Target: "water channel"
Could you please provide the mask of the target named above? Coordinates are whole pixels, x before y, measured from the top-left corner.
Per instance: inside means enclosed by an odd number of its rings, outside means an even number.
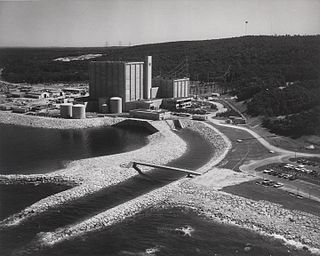
[[[244,230],[209,222],[199,217],[194,213],[178,209],[146,212],[128,221],[115,226],[105,231],[93,233],[87,236],[64,242],[45,251],[40,252],[30,251],[23,251],[40,232],[52,231],[60,227],[73,224],[90,217],[102,211],[109,209],[154,189],[165,185],[179,178],[185,174],[155,169],[146,175],[137,175],[114,187],[105,189],[85,198],[73,201],[62,208],[52,209],[17,226],[0,229],[0,255],[10,255],[15,252],[23,252],[23,255],[230,255],[247,253],[244,248],[249,246],[251,250],[261,253],[258,255],[299,255],[297,254],[288,254],[288,249],[277,241],[271,241],[259,236],[254,238],[254,234]],[[210,144],[198,134],[188,129],[183,129],[176,133],[188,143],[188,151],[181,157],[169,163],[168,165],[195,170],[207,162],[214,152]],[[182,236],[174,230],[183,225],[188,225],[195,230],[191,237]],[[84,141],[82,136],[67,135],[73,138],[69,140],[61,140],[60,143],[71,143],[75,145]],[[140,141],[143,134],[134,135],[132,141],[131,148],[124,145],[120,150],[126,150],[134,148],[134,142]],[[88,151],[81,156],[89,157],[87,152],[96,152],[96,154],[109,154],[102,150]],[[94,140],[108,147],[109,140]],[[44,187],[44,196],[50,193],[55,193],[55,189],[49,191]],[[61,148],[65,150],[74,148],[64,144]],[[9,189],[12,197],[14,189]],[[15,199],[19,205],[19,195]],[[145,142],[142,138],[142,144],[138,144],[139,147]],[[64,160],[72,160],[65,156]],[[13,168],[16,172],[20,168]],[[273,254],[269,252],[276,252],[279,254]],[[30,168],[31,171],[38,168]],[[34,189],[34,193],[40,192]],[[270,244],[266,250],[266,244]]]

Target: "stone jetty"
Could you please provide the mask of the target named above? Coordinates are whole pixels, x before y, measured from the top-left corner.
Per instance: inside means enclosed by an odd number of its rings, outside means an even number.
[[[181,156],[187,149],[186,143],[170,129],[168,125],[164,122],[151,122],[159,132],[148,136],[149,143],[145,147],[132,151],[114,155],[103,156],[79,160],[71,162],[63,169],[48,174],[38,175],[32,175],[16,176],[7,176],[6,183],[17,181],[21,183],[25,181],[32,180],[36,177],[42,177],[41,179],[46,182],[54,179],[51,177],[63,177],[63,180],[71,180],[80,185],[50,196],[39,201],[19,212],[7,218],[0,222],[0,227],[3,226],[17,225],[33,216],[40,214],[52,208],[61,207],[69,202],[89,195],[97,192],[102,189],[116,185],[138,174],[133,168],[129,169],[122,167],[132,161],[145,161],[156,164],[165,164],[172,160]],[[152,168],[144,168],[145,172]]]
[[[307,213],[301,211],[284,209],[281,205],[265,201],[256,201],[233,195],[220,191],[208,186],[199,185],[196,178],[184,182],[178,183],[174,192],[166,201],[162,207],[180,207],[192,209],[200,215],[215,221],[236,225],[245,228],[265,234],[280,238],[293,245],[307,246],[312,252],[320,254],[320,233],[319,229],[320,223],[320,217]]]

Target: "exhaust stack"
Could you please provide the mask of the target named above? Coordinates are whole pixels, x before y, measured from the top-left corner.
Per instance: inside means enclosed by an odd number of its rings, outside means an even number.
[[[144,64],[144,86],[143,95],[144,99],[150,99],[151,97],[152,78],[152,56],[146,56]]]

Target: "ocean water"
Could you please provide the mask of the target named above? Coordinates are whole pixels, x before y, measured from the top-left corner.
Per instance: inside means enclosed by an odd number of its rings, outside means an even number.
[[[43,232],[52,231],[58,228],[75,223],[81,220],[92,216],[100,212],[125,202],[154,189],[165,185],[186,175],[177,172],[155,169],[145,175],[137,175],[111,188],[104,189],[85,198],[73,201],[58,209],[52,209],[19,225],[14,227],[6,228],[0,230],[0,255],[10,255],[15,249],[27,246],[31,240],[35,238],[38,233]],[[206,163],[211,157],[214,151],[210,144],[198,134],[188,129],[184,129],[177,133],[188,143],[189,148],[183,156],[169,163],[168,165],[179,167],[184,167],[190,169],[195,169]],[[5,207],[10,208],[10,203]]]
[[[109,155],[129,151],[144,146],[147,142],[146,136],[148,132],[142,129],[130,129],[107,127],[70,130],[44,129],[0,124],[0,173],[4,174],[21,173],[25,174],[32,173],[44,173],[63,168],[64,164],[68,161],[104,155]]]
[[[156,169],[145,175],[138,175],[112,188],[102,190],[90,196],[69,203],[63,207],[50,210],[19,225],[0,229],[0,255],[4,256],[9,255],[62,255],[102,255],[186,255],[279,255],[310,255],[306,251],[296,251],[283,245],[280,241],[264,237],[250,231],[232,226],[219,224],[205,219],[191,211],[178,208],[164,210],[147,210],[136,216],[102,231],[89,233],[84,236],[69,240],[41,250],[37,250],[32,246],[38,234],[42,232],[53,231],[58,228],[73,224],[154,189],[165,185],[185,175],[185,174]],[[194,170],[206,163],[211,157],[214,152],[209,143],[196,133],[186,128],[177,133],[190,145],[188,151],[181,157],[173,161],[168,165]],[[11,209],[10,203],[2,204],[9,212],[13,212],[18,206],[25,207],[24,197],[11,188],[16,202],[15,209]],[[45,191],[41,193],[55,193],[44,187],[40,187]],[[33,193],[39,193],[39,191],[31,189],[30,199]],[[17,186],[16,191],[21,189]]]
[[[197,215],[192,211],[179,208],[173,208],[173,209],[147,210],[136,216],[102,231],[89,233],[84,236],[80,237],[57,244],[53,247],[38,251],[19,251],[31,255],[39,256],[43,255],[56,256],[60,255],[77,256],[93,255],[98,256],[146,256],[151,255],[158,256],[193,256],[197,255],[208,256],[223,256],[245,255],[268,256],[297,256],[310,255],[309,252],[288,247],[279,240],[266,237],[244,229],[229,225],[213,222]]]
[[[11,184],[9,185],[0,185],[0,220],[1,220],[11,215],[40,200],[48,196],[65,190],[71,188],[65,185],[49,184]]]

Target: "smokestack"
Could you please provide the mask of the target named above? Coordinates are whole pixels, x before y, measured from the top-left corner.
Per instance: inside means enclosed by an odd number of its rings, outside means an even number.
[[[152,72],[152,56],[146,56],[144,64],[144,88],[143,93],[144,99],[149,99],[151,98],[151,94]]]

